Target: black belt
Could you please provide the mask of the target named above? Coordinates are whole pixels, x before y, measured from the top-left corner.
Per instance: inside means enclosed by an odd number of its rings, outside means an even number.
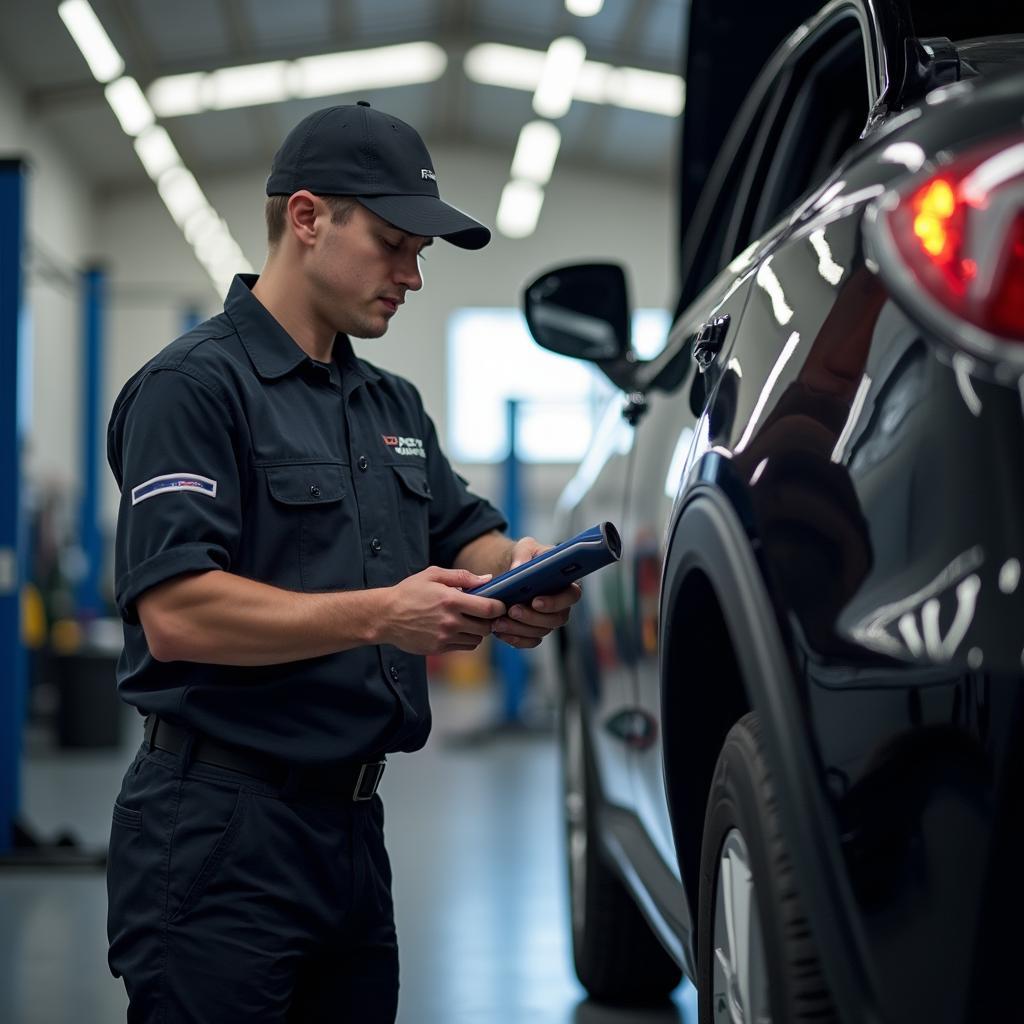
[[[145,719],[145,739],[151,747],[177,754],[182,750],[189,735],[193,737],[191,757],[193,761],[236,771],[278,786],[290,785],[298,789],[319,793],[336,793],[357,801],[370,800],[376,792],[386,765],[384,760],[360,764],[345,764],[314,767],[292,765],[259,752],[226,745],[200,734],[182,729],[151,713]]]

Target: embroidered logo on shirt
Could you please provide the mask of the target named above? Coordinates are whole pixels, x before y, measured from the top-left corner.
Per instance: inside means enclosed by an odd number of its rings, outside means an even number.
[[[181,473],[175,473],[158,476],[150,479],[132,489],[132,506],[144,500],[160,494],[185,491],[203,494],[212,498],[216,497],[217,489],[217,481],[200,475]]]
[[[394,448],[396,454],[404,456],[414,456],[426,459],[426,454],[423,445],[423,441],[419,438],[382,435],[382,439],[385,445]]]

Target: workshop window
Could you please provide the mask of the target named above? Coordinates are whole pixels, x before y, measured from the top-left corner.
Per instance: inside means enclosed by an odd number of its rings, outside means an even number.
[[[459,462],[498,462],[508,457],[507,402],[513,398],[519,402],[517,421],[517,455],[527,463],[570,463],[579,461],[588,447],[595,422],[615,388],[594,365],[546,351],[533,342],[521,312],[513,308],[463,308],[450,317],[448,332],[448,455]],[[665,345],[670,319],[664,310],[642,309],[633,314],[633,341],[639,357],[648,360]]]

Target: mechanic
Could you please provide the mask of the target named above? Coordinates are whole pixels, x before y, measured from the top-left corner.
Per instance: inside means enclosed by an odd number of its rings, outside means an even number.
[[[392,1022],[397,1012],[398,960],[379,784],[387,753],[422,748],[430,727],[424,654],[473,649],[490,633],[516,647],[532,647],[566,620],[579,587],[514,608],[463,592],[549,548],[533,539],[509,540],[501,515],[452,471],[414,386],[355,357],[348,336],[380,338],[409,292],[422,288],[419,259],[436,236],[468,250],[486,245],[490,231],[440,199],[431,158],[415,129],[362,103],[316,111],[293,128],[276,154],[267,184],[268,257],[260,277],[236,276],[221,313],[171,343],[129,380],[113,406],[107,455],[121,492],[116,541],[116,594],[126,640],[117,675],[120,695],[146,715],[144,738],[115,802],[108,866],[109,967],[128,989],[130,1022]]]

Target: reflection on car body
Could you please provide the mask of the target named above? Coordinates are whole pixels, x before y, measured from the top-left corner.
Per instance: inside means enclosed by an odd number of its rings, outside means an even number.
[[[625,281],[614,266],[558,268],[526,289],[527,321],[540,344],[596,361],[626,396],[607,417],[560,505],[563,535],[605,518],[622,524],[623,559],[586,592],[560,646],[568,846],[575,962],[582,983],[599,998],[644,1002],[669,992],[683,971],[698,984],[701,1021],[925,1021],[935,1024],[1011,1018],[1016,1004],[1011,946],[1002,940],[1024,912],[1024,883],[1014,862],[1024,831],[1023,598],[1019,583],[1024,535],[1024,36],[999,36],[1006,15],[995,4],[937,8],[910,0],[835,0],[788,38],[768,61],[726,135],[709,148],[685,125],[682,182],[694,181],[693,161],[716,159],[699,196],[685,196],[679,303],[664,351],[645,363],[630,352]],[[615,344],[596,353],[570,326],[577,317],[603,319]],[[723,100],[699,93],[703,64],[688,80],[688,108]]]

